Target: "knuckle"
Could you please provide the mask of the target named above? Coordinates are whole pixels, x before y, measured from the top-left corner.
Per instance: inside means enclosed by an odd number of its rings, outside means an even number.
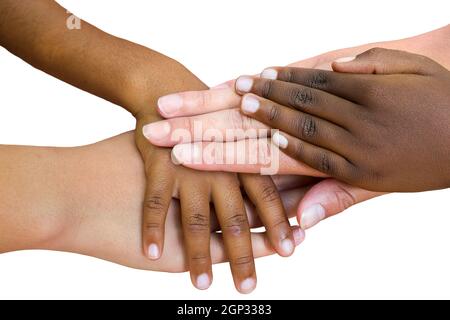
[[[165,213],[163,211],[166,207],[164,199],[160,196],[158,195],[154,195],[147,198],[144,202],[144,210],[147,212],[154,214],[161,214]]]
[[[276,121],[279,117],[280,115],[280,111],[278,107],[274,104],[271,104],[271,106],[269,108],[267,116],[268,120],[272,122],[272,121]]]
[[[298,160],[304,159],[305,154],[304,151],[305,151],[304,144],[301,142],[299,142],[294,144],[292,151],[294,158]]]
[[[279,220],[274,220],[274,221],[270,223],[271,224],[266,227],[269,229],[276,229],[280,227],[285,227],[287,223],[286,220],[282,219],[277,219]],[[288,237],[288,235],[286,235],[282,238],[284,239]]]
[[[210,263],[210,259],[208,255],[202,254],[195,254],[191,256],[190,259],[192,263],[198,266],[199,265],[209,265]]]
[[[245,230],[247,226],[247,222],[246,217],[244,214],[236,214],[225,219],[225,223],[224,230],[233,235],[238,235],[242,234]]]
[[[330,156],[326,153],[322,153],[319,155],[318,162],[318,167],[319,171],[324,172],[322,173],[330,174],[334,173],[335,169],[331,160],[330,161]]]
[[[309,138],[309,139],[317,135],[317,128],[316,121],[311,116],[307,115],[303,115],[292,119],[292,125],[298,137],[305,138]]]
[[[209,220],[207,216],[202,214],[194,214],[188,218],[187,226],[190,233],[195,233],[207,231],[209,230]]]
[[[263,185],[262,188],[261,193],[261,197],[264,202],[270,202],[268,203],[274,202],[278,200],[278,192],[273,185]]]
[[[280,80],[287,82],[293,82],[295,78],[295,75],[292,69],[286,68],[288,69],[284,69],[280,74]]]
[[[155,231],[161,229],[162,224],[158,222],[148,222],[143,226],[145,226],[145,230],[150,231],[150,232]]]
[[[233,259],[232,259],[231,263],[236,266],[242,266],[249,265],[253,263],[253,257],[250,255],[244,255],[237,257]]]
[[[335,199],[338,206],[339,211],[343,211],[355,204],[357,203],[355,196],[341,185],[338,185],[338,187],[334,194]]]
[[[383,191],[384,189],[383,190],[384,183],[385,183],[383,174],[379,171],[374,169],[375,168],[369,168],[371,169],[366,169],[366,171],[361,180],[363,180],[371,185],[375,187],[374,189],[379,187],[380,185]]]
[[[313,94],[311,88],[302,87],[300,88],[296,88],[291,90],[289,96],[289,102],[292,107],[299,108],[303,108],[309,106],[313,104]]]
[[[303,126],[303,136],[307,137],[311,137],[315,136],[317,132],[317,128],[316,121],[310,116],[306,116],[304,117]]]
[[[211,104],[211,93],[208,89],[208,91],[199,92],[201,98],[200,99],[200,105],[204,108],[208,108]]]
[[[318,72],[314,72],[310,78],[308,79],[307,83],[309,87],[314,88],[320,89],[324,89],[328,86],[329,82],[329,79],[328,74],[322,71],[316,71]]]
[[[265,98],[269,98],[271,95],[271,94],[273,87],[274,81],[272,80],[265,80],[261,89],[261,96]]]

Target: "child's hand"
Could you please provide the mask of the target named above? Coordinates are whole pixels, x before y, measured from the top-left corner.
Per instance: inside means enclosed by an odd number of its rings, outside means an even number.
[[[271,244],[280,255],[288,256],[293,253],[295,245],[294,235],[287,218],[276,187],[271,178],[247,174],[239,177],[235,174],[197,171],[173,164],[171,158],[171,149],[152,146],[142,133],[149,135],[162,132],[147,129],[143,126],[155,120],[151,116],[139,119],[136,134],[136,142],[144,160],[148,184],[145,197],[143,224],[143,243],[147,256],[151,259],[158,259],[162,253],[166,216],[172,196],[180,199],[182,223],[192,282],[198,289],[205,289],[210,286],[212,279],[210,248],[210,203],[214,203],[214,207],[221,229],[236,288],[243,293],[251,292],[256,287],[256,276],[249,225],[240,188],[240,183],[257,209],[261,219],[266,227]]]
[[[271,139],[287,154],[322,172],[354,185],[368,189],[382,191],[421,191],[450,187],[450,72],[432,60],[422,56],[399,51],[375,48],[360,54],[352,61],[333,63],[334,72],[296,68],[272,68],[264,70],[262,77],[267,79],[238,78],[235,89],[242,94],[249,92],[242,100],[241,109],[247,115],[283,132],[275,134]],[[360,73],[366,74],[350,74],[345,72]]]

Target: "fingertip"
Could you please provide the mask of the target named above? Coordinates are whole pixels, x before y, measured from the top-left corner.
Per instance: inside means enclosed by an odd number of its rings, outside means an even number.
[[[157,143],[163,141],[168,138],[171,132],[171,126],[169,122],[167,121],[160,121],[152,123],[145,125],[142,129],[142,133],[146,139],[153,143]]]
[[[236,286],[237,290],[242,294],[249,294],[255,290],[256,286],[256,279],[252,277],[249,277],[238,284],[238,286]]]
[[[280,246],[279,255],[283,257],[287,257],[291,256],[294,252],[295,248],[295,244],[293,240],[290,236],[289,238],[284,239],[280,242]]]
[[[175,116],[182,107],[183,105],[183,99],[181,95],[179,94],[171,94],[159,98],[157,102],[158,111],[162,116],[167,118]]]
[[[196,277],[191,279],[194,286],[199,290],[206,290],[211,286],[212,282],[211,279],[213,278],[207,273],[202,273]]]
[[[246,114],[252,114],[257,112],[260,107],[260,102],[257,96],[252,94],[245,94],[243,97],[241,104],[241,110]]]
[[[198,164],[202,164],[202,148],[200,143],[194,143],[190,144],[179,144],[174,146],[171,152],[172,161],[175,165]]]
[[[248,76],[241,76],[236,80],[235,85],[236,92],[241,93],[241,94],[250,92],[253,86],[253,78]]]
[[[297,246],[299,245],[304,241],[305,237],[305,232],[300,227],[296,226],[294,227],[293,228],[293,235],[296,247]]]
[[[300,216],[299,222],[302,229],[305,230],[310,228],[316,225],[324,219],[325,219],[326,215],[326,211],[325,207],[320,204],[314,204],[312,205],[307,207],[301,211]]]
[[[260,77],[264,79],[276,80],[278,76],[278,71],[274,68],[270,67],[272,68],[267,68],[265,69],[261,72]]]

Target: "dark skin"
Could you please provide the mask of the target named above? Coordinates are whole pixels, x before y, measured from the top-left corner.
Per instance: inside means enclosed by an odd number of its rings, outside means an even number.
[[[208,88],[181,64],[159,53],[134,43],[110,35],[81,20],[81,29],[69,29],[65,26],[70,15],[53,0],[1,0],[0,5],[0,45],[37,68],[68,83],[123,107],[135,116],[137,123],[135,141],[145,163],[145,172],[148,179],[143,207],[142,241],[144,254],[151,259],[159,259],[163,251],[165,219],[172,196],[181,199],[183,229],[192,282],[198,289],[206,289],[212,281],[210,246],[210,203],[214,206],[217,217],[223,231],[224,240],[236,288],[243,293],[251,292],[257,283],[251,243],[250,232],[241,191],[241,185],[253,201],[268,232],[271,243],[280,255],[287,256],[293,253],[293,249],[286,253],[281,244],[284,239],[294,244],[294,238],[277,190],[271,178],[247,174],[214,173],[200,172],[172,164],[170,157],[170,149],[152,146],[143,135],[142,126],[161,119],[155,107],[160,96],[170,93],[188,90],[200,90]],[[199,276],[207,277],[208,281],[199,282]]]
[[[397,192],[413,192],[446,188],[450,187],[450,71],[427,57],[402,51],[374,48],[359,55],[352,61],[332,63],[334,72],[299,68],[269,68],[276,71],[263,72],[271,79],[253,79],[253,85],[241,104],[245,114],[281,131],[280,135],[274,135],[273,140],[287,154],[326,174],[353,185],[374,191]],[[259,100],[259,107],[254,113],[244,105],[253,99]]]

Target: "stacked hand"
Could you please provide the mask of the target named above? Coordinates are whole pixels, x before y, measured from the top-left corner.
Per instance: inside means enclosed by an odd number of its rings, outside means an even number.
[[[212,280],[210,230],[211,226],[210,209],[214,209],[222,233],[236,288],[243,293],[251,292],[256,287],[256,276],[249,223],[245,211],[244,200],[240,187],[244,190],[248,198],[257,210],[259,218],[267,230],[269,242],[280,255],[288,256],[293,253],[295,245],[300,243],[304,235],[299,228],[291,228],[276,186],[271,177],[252,174],[240,174],[216,172],[201,172],[172,164],[170,149],[151,145],[143,136],[163,136],[166,132],[164,127],[154,129],[142,125],[154,120],[153,110],[147,115],[138,114],[138,124],[136,132],[136,143],[144,160],[147,182],[144,204],[143,225],[143,243],[144,253],[152,260],[160,259],[163,249],[165,221],[172,197],[179,198],[183,231],[192,283],[199,289],[208,289]]]
[[[403,52],[376,48],[365,52],[352,61],[332,63],[335,72],[315,69],[289,67],[266,69],[259,77],[241,77],[236,81],[207,91],[182,93],[161,98],[159,102],[160,113],[170,119],[153,125],[171,128],[166,136],[148,136],[152,143],[165,146],[174,146],[173,155],[180,164],[199,170],[215,170],[256,173],[264,166],[265,160],[258,163],[238,163],[236,153],[221,153],[221,158],[215,157],[213,162],[204,161],[201,151],[214,145],[212,149],[230,150],[259,137],[245,137],[240,141],[211,141],[206,134],[199,135],[204,139],[190,144],[176,144],[173,133],[180,129],[192,130],[194,122],[201,122],[203,133],[212,130],[272,128],[282,130],[272,135],[272,142],[283,150],[279,160],[279,173],[334,177],[317,181],[299,205],[298,216],[301,226],[305,229],[353,204],[386,192],[397,191],[419,191],[449,187],[450,183],[448,166],[450,134],[448,127],[450,112],[448,91],[450,78],[447,70],[428,58]],[[333,207],[329,209],[329,195],[338,195]]]
[[[303,230],[357,203],[389,191],[420,191],[448,187],[450,183],[450,139],[449,72],[431,59],[403,52],[374,49],[363,53],[351,61],[332,63],[332,71],[325,71],[336,58],[356,54],[368,49],[370,45],[332,52],[283,68],[267,68],[260,77],[243,77],[210,90],[173,94],[159,99],[158,113],[153,106],[160,95],[189,89],[202,90],[206,87],[182,65],[152,50],[107,34],[82,20],[83,27],[75,32],[64,27],[67,11],[55,2],[47,0],[21,2],[5,0],[0,3],[0,44],[37,68],[73,85],[124,107],[137,118],[135,141],[141,154],[147,179],[143,208],[142,231],[142,252],[152,261],[181,271],[183,265],[190,270],[192,283],[199,289],[207,289],[212,281],[211,263],[229,259],[236,288],[245,294],[256,287],[254,256],[266,254],[274,250],[282,256],[290,256],[304,237]],[[419,50],[436,46],[435,39],[448,39],[448,27],[427,36],[384,44],[391,47],[409,47]],[[288,217],[292,207],[283,202],[286,195],[277,192],[298,188],[306,192],[298,205],[297,216],[302,229],[290,226]],[[180,255],[179,225],[170,217],[167,232],[165,223],[170,204],[179,201],[186,255],[167,264],[168,255]],[[250,227],[264,225],[268,235],[253,235],[253,248]],[[222,235],[225,252],[221,257],[211,255],[211,249],[221,243]],[[437,43],[436,56],[445,61],[445,43]],[[207,162],[203,150],[210,151]]]

